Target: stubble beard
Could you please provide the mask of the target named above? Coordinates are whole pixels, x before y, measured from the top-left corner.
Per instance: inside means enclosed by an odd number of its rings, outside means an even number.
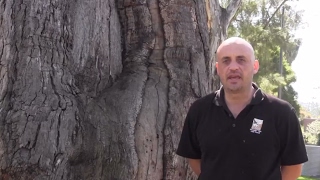
[[[240,85],[229,85],[224,87],[225,90],[230,93],[234,94],[239,93],[243,91],[243,86],[239,84]]]

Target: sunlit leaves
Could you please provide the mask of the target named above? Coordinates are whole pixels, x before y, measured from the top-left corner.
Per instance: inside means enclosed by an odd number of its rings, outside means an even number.
[[[317,121],[314,121],[308,125],[307,130],[309,132],[312,134],[320,134],[320,120],[315,120]]]
[[[307,142],[307,143],[311,144],[315,144],[320,145],[320,120],[315,120],[317,121],[314,121],[307,126],[307,131],[304,133],[304,137]]]

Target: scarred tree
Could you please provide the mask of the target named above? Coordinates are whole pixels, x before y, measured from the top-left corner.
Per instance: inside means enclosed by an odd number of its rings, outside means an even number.
[[[189,106],[195,99],[203,96],[217,89],[219,83],[214,75],[215,50],[226,34],[227,27],[240,4],[241,0],[232,0],[227,8],[222,8],[217,0],[67,0],[0,0],[0,135],[0,178],[4,180],[33,179],[39,180],[54,179],[60,180],[77,179],[129,180],[192,179],[192,175],[184,159],[175,154],[185,116]]]

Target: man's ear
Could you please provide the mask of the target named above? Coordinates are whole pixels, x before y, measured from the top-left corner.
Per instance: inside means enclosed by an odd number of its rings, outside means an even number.
[[[215,66],[216,68],[215,69],[217,74],[219,75],[218,66],[218,62],[216,62]]]
[[[253,67],[254,65],[254,73],[255,75],[258,71],[259,69],[259,61],[257,60],[255,60],[254,63]]]

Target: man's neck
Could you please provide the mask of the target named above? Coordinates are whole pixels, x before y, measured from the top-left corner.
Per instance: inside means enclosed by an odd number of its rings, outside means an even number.
[[[227,104],[227,105],[244,106],[248,105],[251,101],[254,92],[254,88],[253,87],[248,90],[240,93],[232,93],[225,91],[225,100]]]

